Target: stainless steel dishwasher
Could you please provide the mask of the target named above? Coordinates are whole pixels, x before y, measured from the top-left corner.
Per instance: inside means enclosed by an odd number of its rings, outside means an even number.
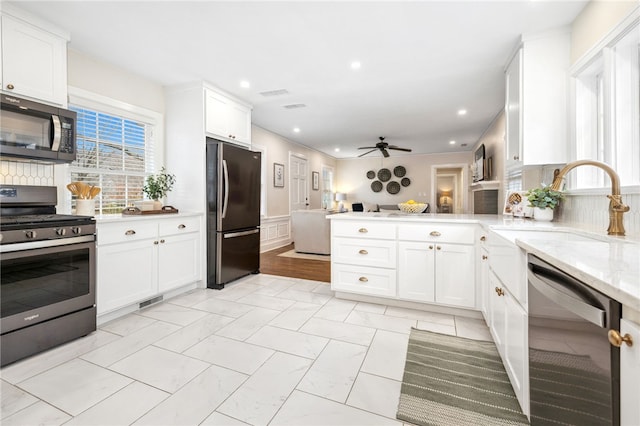
[[[620,372],[619,349],[609,343],[607,335],[609,329],[619,330],[621,311],[620,303],[593,289],[574,277],[533,255],[528,255],[529,360],[530,398],[530,417],[532,425],[558,424],[575,425],[620,425]]]

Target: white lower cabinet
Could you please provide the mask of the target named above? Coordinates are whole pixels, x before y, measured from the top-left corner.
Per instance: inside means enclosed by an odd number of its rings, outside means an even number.
[[[403,299],[427,302],[435,302],[435,250],[433,250],[433,244],[429,245],[424,243],[410,242],[406,242],[400,241],[398,245],[398,281],[403,284],[399,285],[398,293],[399,297]]]
[[[527,313],[514,297],[491,270],[489,276],[489,292],[488,296],[490,315],[490,330],[497,348],[509,377],[515,393],[525,414],[528,414],[528,403],[526,403],[528,396],[528,381],[527,377],[528,365],[528,318]]]
[[[196,216],[126,220],[115,222],[98,223],[97,232],[97,305],[98,316],[148,299],[179,287],[201,280],[200,218]]]
[[[631,347],[624,343],[620,348],[620,377],[621,399],[621,426],[635,426],[640,425],[640,406],[638,400],[640,393],[640,324],[634,323],[628,320],[622,319],[620,331],[622,335],[629,334],[633,342]]]

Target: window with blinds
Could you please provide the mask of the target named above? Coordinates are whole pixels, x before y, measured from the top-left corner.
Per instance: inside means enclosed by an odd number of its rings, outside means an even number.
[[[71,181],[81,181],[101,188],[101,192],[96,200],[96,214],[108,214],[119,213],[134,201],[143,198],[142,188],[147,174],[153,170],[153,125],[123,116],[93,110],[76,105],[70,105],[70,109],[77,112],[77,158],[70,166]],[[75,209],[75,199],[71,206]]]

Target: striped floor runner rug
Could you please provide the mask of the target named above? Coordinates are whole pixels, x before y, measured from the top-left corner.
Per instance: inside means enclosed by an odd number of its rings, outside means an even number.
[[[495,346],[493,342],[479,341],[414,329],[411,330],[398,410],[396,418],[418,425],[446,426],[515,425],[529,425],[528,420],[521,410]]]

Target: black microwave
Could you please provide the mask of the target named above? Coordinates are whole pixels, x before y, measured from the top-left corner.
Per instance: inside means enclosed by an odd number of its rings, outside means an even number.
[[[77,114],[72,111],[20,98],[2,93],[0,101],[0,156],[60,163],[69,163],[76,159],[76,126]]]

